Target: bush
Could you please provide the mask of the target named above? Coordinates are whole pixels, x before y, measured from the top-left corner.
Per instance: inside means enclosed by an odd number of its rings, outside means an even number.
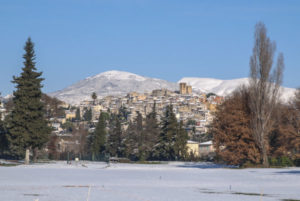
[[[300,167],[300,158],[296,158],[293,162],[295,166]]]
[[[277,158],[273,157],[269,160],[270,162],[270,166],[278,166],[278,162]]]
[[[280,165],[286,167],[290,166],[294,166],[294,165],[291,159],[285,156],[282,156],[280,161]]]
[[[281,167],[287,167],[294,166],[294,165],[293,161],[288,157],[286,156],[282,156],[277,158],[274,157],[269,160],[270,161],[270,165],[272,166]]]

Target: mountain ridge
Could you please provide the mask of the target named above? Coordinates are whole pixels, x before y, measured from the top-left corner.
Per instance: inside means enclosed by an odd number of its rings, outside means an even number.
[[[205,78],[189,77],[185,77],[178,81],[178,83],[182,82],[186,82],[188,84],[192,86],[193,90],[199,91],[205,93],[207,93],[211,92],[221,96],[226,96],[231,94],[234,90],[243,85],[248,86],[249,84],[249,78],[240,78],[229,80],[224,80],[212,78]],[[282,92],[282,96],[280,97],[281,101],[286,102],[290,101],[288,100],[293,97],[296,91],[297,90],[293,88],[289,88],[281,86],[280,89],[281,94]]]
[[[102,97],[106,96],[111,95],[121,96],[133,91],[141,93],[150,92],[155,89],[160,89],[165,88],[171,90],[178,90],[178,84],[155,78],[150,78],[127,72],[114,70],[112,71],[108,71],[98,74],[94,76],[88,77],[64,89],[54,92],[47,94],[57,98],[68,103],[75,104],[79,104],[80,101],[91,99],[91,95],[93,92],[97,92],[98,97]]]
[[[150,92],[155,89],[168,89],[174,91],[179,89],[179,82],[185,82],[192,86],[194,92],[198,92],[207,93],[211,92],[221,96],[226,96],[230,94],[238,87],[242,85],[247,85],[249,78],[241,78],[229,80],[224,80],[212,78],[184,77],[176,83],[160,79],[147,77],[128,72],[113,70],[100,73],[96,75],[88,77],[73,84],[61,90],[47,94],[49,95],[71,104],[78,104],[84,100],[90,100],[93,92],[97,93],[98,97],[104,97],[110,95],[122,96],[130,92],[140,92],[138,93]],[[291,88],[281,87],[283,93],[282,100],[286,101],[293,96],[296,89]]]

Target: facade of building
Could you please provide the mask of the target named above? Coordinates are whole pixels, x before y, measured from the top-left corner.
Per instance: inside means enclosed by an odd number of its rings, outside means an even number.
[[[187,141],[187,150],[188,154],[192,155],[190,154],[192,154],[196,157],[200,156],[199,155],[199,142],[192,141],[188,140],[190,141]]]
[[[215,153],[215,147],[214,149],[212,141],[208,141],[206,142],[200,143],[199,146],[199,156],[203,157],[207,156],[211,156],[212,155]]]

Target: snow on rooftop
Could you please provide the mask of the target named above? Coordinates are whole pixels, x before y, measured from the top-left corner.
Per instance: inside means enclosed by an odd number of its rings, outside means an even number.
[[[190,144],[199,144],[199,142],[188,140],[187,143]]]
[[[208,142],[203,142],[199,144],[201,145],[212,145],[213,144],[212,141],[206,141]]]

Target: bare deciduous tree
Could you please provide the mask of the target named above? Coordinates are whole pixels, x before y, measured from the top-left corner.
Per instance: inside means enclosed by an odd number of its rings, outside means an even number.
[[[279,54],[276,67],[271,74],[271,72],[273,65],[273,60],[274,54],[276,47],[275,42],[271,42],[270,38],[267,35],[267,31],[265,25],[259,21],[255,28],[255,41],[253,50],[253,54],[250,59],[250,97],[251,119],[251,124],[253,135],[258,147],[259,147],[264,166],[267,167],[269,166],[268,157],[268,148],[269,144],[268,139],[268,135],[273,126],[271,117],[273,110],[276,105],[278,101],[279,93],[280,86],[282,82],[282,73],[284,66],[284,61],[282,52]]]

